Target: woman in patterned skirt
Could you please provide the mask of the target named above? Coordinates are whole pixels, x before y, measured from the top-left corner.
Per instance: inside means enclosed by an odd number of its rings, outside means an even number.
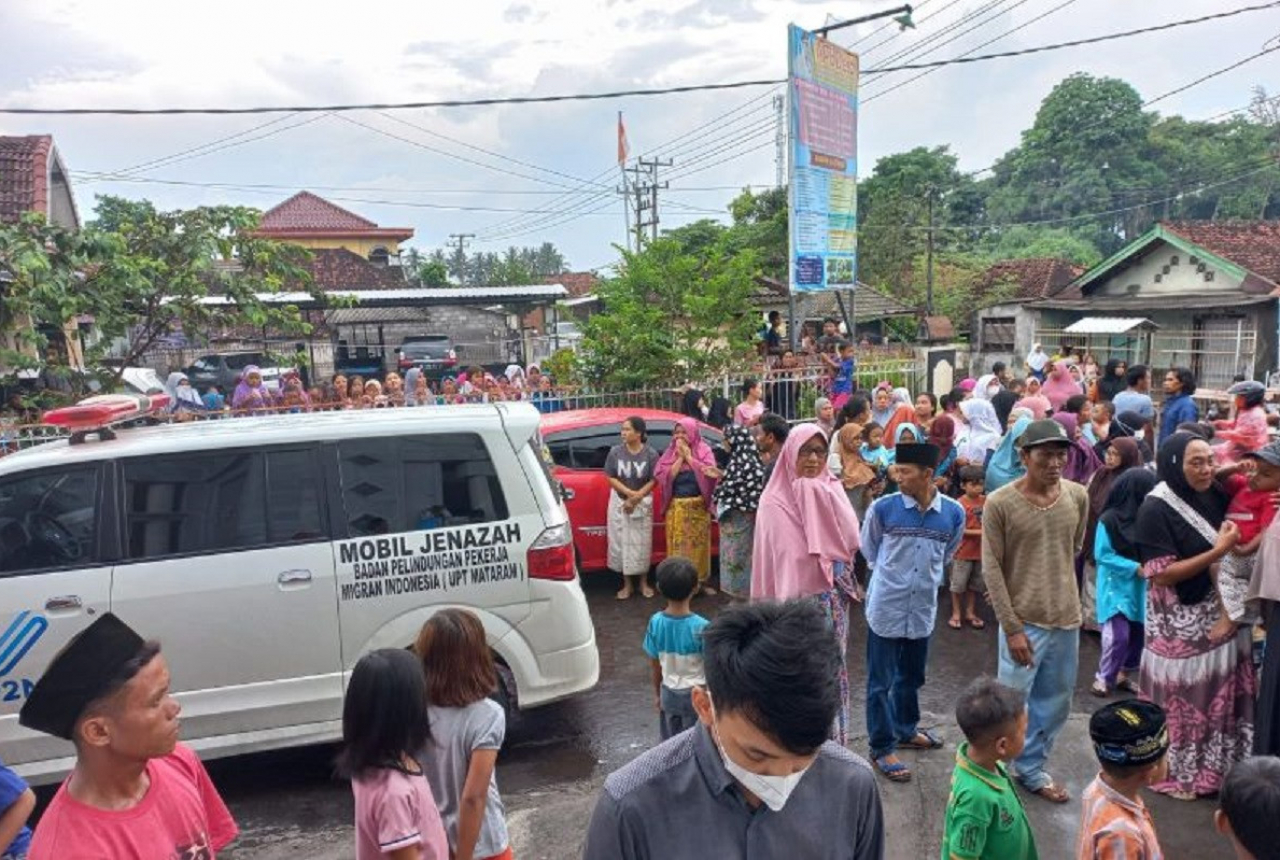
[[[687,417],[677,421],[671,442],[657,463],[655,477],[660,493],[659,504],[662,508],[654,514],[663,518],[665,526],[667,555],[687,557],[697,568],[700,591],[711,594],[716,592],[706,584],[710,571],[710,539],[712,496],[721,474],[715,463],[714,453],[699,433],[697,421]]]
[[[1148,580],[1144,646],[1139,685],[1144,695],[1165,708],[1170,739],[1168,778],[1150,788],[1178,799],[1191,800],[1217,792],[1229,767],[1250,754],[1253,738],[1256,686],[1248,631],[1226,622],[1210,571],[1235,545],[1239,536],[1237,526],[1226,518],[1228,494],[1216,483],[1212,448],[1202,438],[1178,431],[1161,444],[1158,454],[1159,485],[1143,501],[1135,532],[1144,577]]]
[[[746,600],[750,595],[753,543],[757,507],[764,484],[764,466],[751,431],[743,426],[732,426],[724,433],[729,452],[729,459],[722,478],[714,493],[720,530],[720,546],[719,559],[722,590],[732,598]]]

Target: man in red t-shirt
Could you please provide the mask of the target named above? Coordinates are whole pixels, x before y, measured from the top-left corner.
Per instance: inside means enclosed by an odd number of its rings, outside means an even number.
[[[237,826],[194,752],[178,743],[180,705],[170,696],[170,674],[157,642],[147,642],[115,616],[108,612],[75,637],[54,659],[24,705],[18,721],[27,727],[74,742],[77,764],[57,792],[35,830],[27,860],[155,860],[210,860],[239,834]]]

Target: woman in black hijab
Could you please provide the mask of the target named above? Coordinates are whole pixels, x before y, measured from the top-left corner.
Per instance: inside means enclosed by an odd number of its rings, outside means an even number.
[[[701,422],[706,421],[708,414],[707,406],[702,390],[691,387],[684,392],[680,413]]]
[[[1116,394],[1126,389],[1125,375],[1127,370],[1127,363],[1120,359],[1111,359],[1106,363],[1103,375],[1097,381],[1097,400],[1112,401]]]
[[[1144,694],[1169,712],[1169,777],[1150,788],[1185,801],[1217,792],[1230,765],[1250,754],[1253,738],[1255,683],[1248,632],[1220,624],[1223,615],[1210,570],[1238,543],[1239,531],[1226,517],[1229,496],[1215,480],[1213,451],[1204,439],[1181,431],[1170,436],[1157,452],[1159,484],[1146,498],[1138,514],[1135,541],[1148,589],[1140,686]]]

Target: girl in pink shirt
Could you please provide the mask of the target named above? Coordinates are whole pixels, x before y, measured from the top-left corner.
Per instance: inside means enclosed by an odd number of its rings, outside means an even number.
[[[420,663],[411,652],[401,649],[377,649],[358,661],[349,682],[343,713],[343,748],[338,761],[339,772],[351,779],[355,800],[356,860],[449,860],[449,849],[441,817],[426,777],[413,756],[429,741],[425,678]]]

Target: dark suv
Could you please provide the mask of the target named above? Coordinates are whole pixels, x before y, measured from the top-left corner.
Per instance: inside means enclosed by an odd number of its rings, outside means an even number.
[[[223,354],[210,354],[201,357],[184,370],[192,385],[202,391],[215,384],[221,387],[224,393],[229,395],[238,383],[245,367],[253,365],[259,368],[263,383],[269,390],[278,390],[282,374],[291,368],[277,366],[277,362],[261,352],[239,352]]]
[[[450,336],[442,334],[433,334],[406,338],[398,350],[398,367],[402,373],[415,366],[430,375],[437,375],[453,368],[458,364],[457,354]]]

